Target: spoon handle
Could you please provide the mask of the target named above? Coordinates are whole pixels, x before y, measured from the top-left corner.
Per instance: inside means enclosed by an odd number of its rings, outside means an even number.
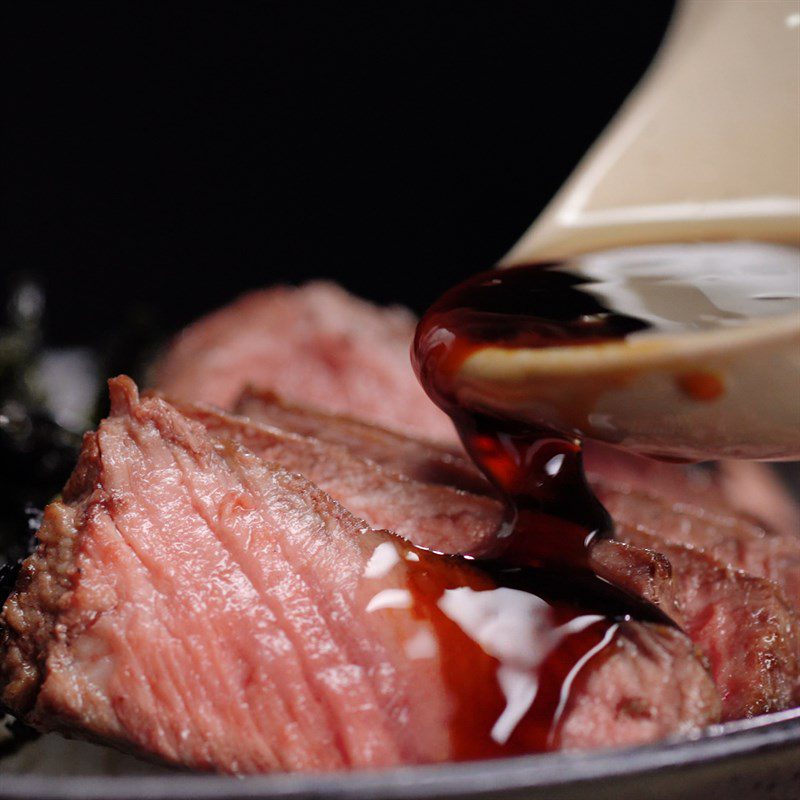
[[[508,264],[563,258],[595,250],[630,245],[693,240],[754,239],[791,244],[800,244],[800,2],[796,0],[684,0],[648,73],[554,199],[502,261]]]

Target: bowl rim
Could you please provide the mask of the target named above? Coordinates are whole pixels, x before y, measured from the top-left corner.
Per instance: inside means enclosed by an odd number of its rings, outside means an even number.
[[[209,798],[292,800],[309,797],[337,800],[412,800],[431,797],[456,798],[551,787],[561,788],[606,779],[630,778],[649,773],[703,766],[767,752],[796,748],[800,756],[800,708],[712,726],[692,734],[646,745],[589,752],[540,754],[493,760],[408,767],[349,773],[301,773],[237,777],[180,773],[156,776],[49,776],[0,774],[0,798],[36,797],[42,800],[98,800],[114,796],[115,800],[202,800]]]

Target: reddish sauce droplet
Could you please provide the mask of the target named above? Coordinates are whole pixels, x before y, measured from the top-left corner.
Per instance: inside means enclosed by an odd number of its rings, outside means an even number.
[[[685,373],[677,377],[676,382],[680,391],[693,400],[702,402],[715,401],[724,395],[725,389],[722,379],[714,373],[702,371],[694,371]]]

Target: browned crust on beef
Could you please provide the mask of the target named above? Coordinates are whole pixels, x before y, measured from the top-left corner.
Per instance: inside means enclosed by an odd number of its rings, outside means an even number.
[[[682,545],[706,552],[718,563],[774,582],[776,588],[796,610],[800,612],[800,537],[772,529],[735,513],[725,513],[719,508],[707,510],[699,506],[696,499],[686,502],[678,502],[655,495],[609,483],[595,476],[593,485],[618,525],[650,537],[648,541],[664,543],[647,545],[659,550],[671,545]]]
[[[63,499],[47,506],[37,538],[38,544],[35,551],[23,564],[14,589],[7,600],[0,615],[0,644],[5,655],[0,661],[0,681],[2,685],[2,700],[17,716],[25,715],[33,706],[47,670],[47,653],[52,644],[66,639],[67,630],[57,624],[59,615],[68,607],[75,577],[75,554],[81,517],[90,504],[96,479],[99,454],[96,434],[88,433],[84,437],[81,455],[74,471],[64,489]]]
[[[617,525],[617,535],[624,541],[643,547],[653,547],[668,558],[673,567],[673,580],[684,629],[707,658],[723,698],[723,719],[736,719],[788,708],[800,699],[800,630],[796,613],[773,582],[732,568],[718,561],[708,552],[685,545],[665,542],[630,526]]]
[[[667,557],[661,553],[625,542],[609,540],[600,540],[593,547],[590,556],[592,569],[601,577],[634,595],[654,604],[679,625],[683,625],[683,618],[679,602],[676,595],[671,564]]]
[[[289,402],[275,392],[247,387],[236,403],[235,413],[288,432],[318,439],[345,446],[358,456],[364,457],[384,467],[416,480],[451,486],[478,494],[491,494],[492,489],[488,482],[465,455],[462,449],[417,437],[412,437],[358,418]]]
[[[63,715],[63,710],[37,708],[37,713],[32,718],[31,713],[36,706],[39,690],[58,657],[78,632],[73,621],[68,629],[59,619],[70,609],[73,589],[79,576],[77,564],[81,530],[96,505],[103,502],[104,494],[99,482],[101,456],[97,432],[90,432],[84,435],[79,459],[59,499],[46,507],[37,538],[36,551],[24,561],[15,585],[0,614],[0,700],[16,715],[37,726],[36,716],[50,716],[45,727],[68,733],[73,726],[80,729],[82,738],[87,738],[80,722]],[[112,402],[112,416],[125,413],[143,418],[149,414],[138,402],[138,393],[131,379],[121,378],[109,383]],[[174,431],[156,415],[151,415],[167,438],[179,438],[188,447],[191,443],[186,431]],[[109,743],[107,737],[97,740]]]

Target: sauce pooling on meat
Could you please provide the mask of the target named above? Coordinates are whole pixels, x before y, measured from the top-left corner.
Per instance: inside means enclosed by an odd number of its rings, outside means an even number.
[[[621,620],[666,621],[662,612],[591,573],[590,552],[599,539],[613,536],[611,519],[588,485],[583,472],[581,442],[576,432],[499,417],[486,408],[474,407],[455,390],[457,373],[468,356],[485,347],[538,349],[606,343],[655,332],[717,328],[741,324],[753,317],[786,313],[798,309],[796,258],[776,258],[755,275],[747,244],[692,247],[648,248],[587,257],[576,263],[532,265],[485,272],[446,292],[428,311],[418,326],[412,355],[417,375],[432,400],[451,416],[467,452],[506,500],[507,517],[491,548],[472,555],[503,587],[530,597],[527,618],[545,626],[535,632],[536,641],[545,643],[546,654],[526,667],[534,683],[509,690],[531,701],[511,725],[512,712],[501,710],[482,734],[467,726],[473,738],[469,756],[551,749],[557,740],[559,716],[578,680],[584,680],[613,649]],[[513,672],[501,658],[494,684],[502,696]],[[465,621],[485,619],[485,607],[464,605],[456,615]],[[498,604],[493,609],[498,621],[519,612],[525,601],[515,607]],[[481,660],[462,643],[459,658],[479,664]],[[474,752],[478,742],[494,741],[495,751]],[[513,731],[501,746],[496,734],[508,724]],[[541,603],[550,610],[543,615],[533,610]],[[469,589],[453,591],[467,601]]]
[[[643,604],[635,611],[636,601],[588,574],[576,575],[565,584],[563,572],[509,565],[503,561],[483,560],[478,569],[467,559],[433,553],[398,540],[377,545],[363,577],[385,579],[396,565],[404,561],[397,587],[382,588],[367,599],[367,614],[391,614],[392,609],[410,608],[415,617],[430,624],[431,634],[418,634],[404,642],[405,654],[410,660],[439,657],[451,711],[450,734],[453,759],[464,760],[550,751],[561,747],[561,723],[572,713],[572,703],[583,694],[587,679],[633,634],[628,624],[633,615],[638,621],[669,622],[658,609]],[[579,598],[591,595],[593,602],[584,604]]]
[[[417,328],[412,357],[419,380],[435,403],[450,415],[470,456],[508,501],[509,519],[492,552],[481,554],[521,563],[585,569],[591,543],[611,534],[611,522],[583,476],[580,431],[504,418],[473,404],[455,388],[460,368],[473,353],[489,347],[522,350],[596,345],[657,333],[707,330],[739,326],[755,318],[800,313],[800,265],[797,249],[744,243],[634,248],[594,254],[573,261],[508,268],[479,274],[445,293],[428,311]],[[713,375],[684,376],[683,392],[699,400],[711,400],[725,390]]]

